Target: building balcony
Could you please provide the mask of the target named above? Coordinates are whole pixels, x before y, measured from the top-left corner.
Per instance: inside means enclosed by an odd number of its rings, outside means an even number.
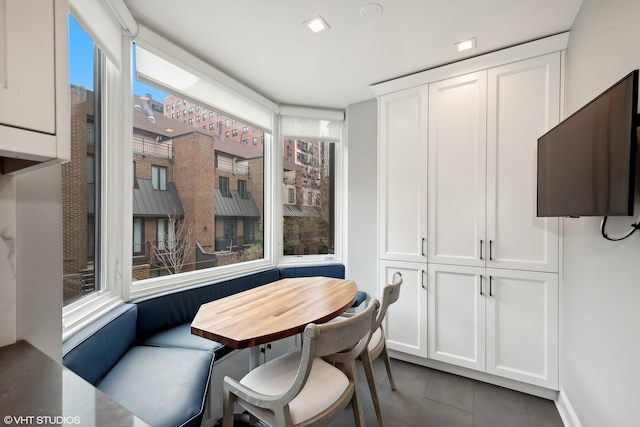
[[[172,145],[172,141],[159,142],[153,139],[134,135],[132,140],[133,152],[144,156],[148,156],[173,160]]]

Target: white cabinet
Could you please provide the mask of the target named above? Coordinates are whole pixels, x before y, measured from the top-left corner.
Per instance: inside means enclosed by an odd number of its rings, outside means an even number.
[[[430,84],[429,95],[428,240],[428,260],[435,263],[558,272],[558,220],[554,218],[536,218],[536,178],[537,138],[558,123],[560,99],[560,53],[554,53]]]
[[[426,212],[426,153],[427,129],[426,125],[428,92],[426,87],[417,87],[386,95],[379,99],[379,186],[380,198],[379,219],[381,224],[379,239],[380,243],[379,259],[419,262],[426,262],[427,217]]]
[[[558,386],[558,279],[556,274],[540,272],[529,272],[472,267],[430,264],[428,270],[428,338],[429,358],[556,390]]]
[[[500,269],[486,269],[489,280],[489,289],[484,291],[487,304],[486,329],[486,341],[487,372],[493,374],[553,389],[558,389],[559,363],[559,311],[558,304],[559,300],[558,275],[550,273],[516,271]]]
[[[426,264],[397,261],[381,261],[379,274],[380,280],[380,291],[387,284],[392,283],[394,272],[401,272],[404,281],[401,286],[399,299],[389,307],[383,323],[388,348],[416,356],[427,357],[427,315]]]
[[[68,67],[67,62],[68,2],[64,0],[0,0],[0,160],[3,173],[8,173],[54,159],[69,159]]]
[[[293,351],[299,350],[301,347],[301,334],[298,334],[260,346],[260,360],[262,364]]]
[[[483,248],[481,242],[485,242],[486,182],[486,113],[487,109],[486,94],[486,70],[434,83],[429,85],[429,99],[430,107],[428,119],[429,134],[428,151],[428,257],[430,262],[484,266]]]

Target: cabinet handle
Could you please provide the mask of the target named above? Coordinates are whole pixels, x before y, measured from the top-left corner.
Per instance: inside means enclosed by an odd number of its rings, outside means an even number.
[[[427,289],[425,283],[424,278],[425,274],[425,270],[420,270],[421,272],[421,285],[422,289]]]
[[[480,240],[480,255],[479,259],[482,260],[483,260],[483,240]]]
[[[425,255],[424,246],[425,242],[425,238],[422,238],[421,241],[421,252],[422,256],[427,256]]]
[[[483,275],[480,275],[480,294],[481,296],[485,295],[483,293]]]
[[[489,260],[491,261],[493,260],[492,253],[492,240],[489,240]]]
[[[492,297],[493,297],[492,290],[492,276],[489,276],[489,290],[490,288],[489,296]]]

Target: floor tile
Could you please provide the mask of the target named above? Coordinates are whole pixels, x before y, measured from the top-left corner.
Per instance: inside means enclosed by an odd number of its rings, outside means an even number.
[[[514,391],[508,389],[479,382],[474,382],[474,427],[530,427],[529,417],[522,393]]]
[[[545,399],[528,395],[524,398],[529,416],[531,427],[562,427],[563,423],[555,404],[552,400]]]
[[[467,411],[472,412],[474,408],[474,381],[470,379],[455,375],[437,371],[431,373],[424,396],[429,399]]]
[[[474,423],[473,413],[429,399],[424,399],[423,403],[416,426],[425,427],[473,427]]]

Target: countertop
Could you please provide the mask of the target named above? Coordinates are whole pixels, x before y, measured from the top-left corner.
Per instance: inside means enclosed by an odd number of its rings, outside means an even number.
[[[148,426],[148,424],[74,373],[46,355],[26,341],[19,341],[14,344],[0,348],[0,416],[2,420],[0,426],[26,425],[93,426],[105,427]]]

